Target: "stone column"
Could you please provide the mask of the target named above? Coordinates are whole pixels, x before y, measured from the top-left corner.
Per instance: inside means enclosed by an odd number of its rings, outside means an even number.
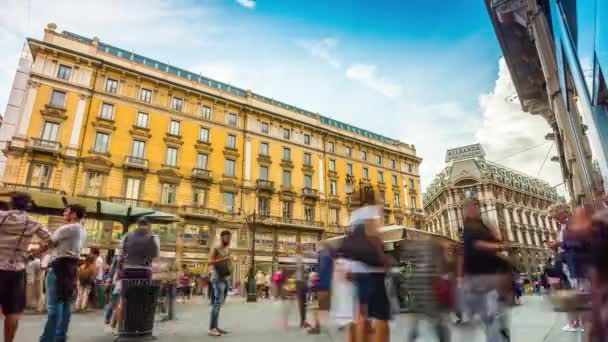
[[[16,137],[23,140],[23,148],[25,145],[25,140],[27,140],[27,132],[31,119],[33,108],[37,95],[37,91],[39,86],[39,82],[28,80],[28,88],[24,107],[19,119],[17,128]]]
[[[83,123],[84,112],[88,95],[80,94],[79,96],[79,100],[76,111],[68,148],[66,152],[68,155],[76,157],[80,144],[80,134],[82,129]]]
[[[324,156],[320,155],[319,160],[318,175],[319,173],[319,191],[322,195],[324,192],[324,182],[325,176],[324,163],[323,157]]]
[[[507,233],[507,237],[510,242],[514,240],[513,235],[510,219],[509,213],[509,209],[506,207],[504,207],[503,210],[503,214],[505,218],[506,229]]]
[[[457,226],[456,225],[454,220],[454,216],[452,212],[452,209],[448,207],[449,208],[446,208],[447,215],[447,219],[448,221],[445,226],[450,231],[450,235],[452,235],[452,237],[455,233],[457,228],[453,228]]]
[[[523,223],[520,220],[520,218],[519,213],[520,209],[514,208],[513,211],[514,215],[514,219],[518,227],[517,231],[516,233],[518,237],[519,243],[524,244],[524,240],[523,236],[522,227]]]
[[[245,150],[245,165],[244,180],[246,183],[251,181],[251,139],[250,137],[246,137]]]

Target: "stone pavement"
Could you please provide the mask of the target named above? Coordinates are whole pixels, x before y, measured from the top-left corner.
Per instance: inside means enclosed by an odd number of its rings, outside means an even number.
[[[178,304],[177,321],[158,323],[155,333],[158,337],[158,341],[177,341],[182,342],[218,340],[225,342],[245,341],[250,342],[277,342],[281,341],[300,342],[325,342],[344,341],[344,335],[332,327],[328,333],[316,336],[310,336],[295,327],[297,311],[293,308],[290,315],[291,325],[288,329],[283,328],[280,323],[282,308],[281,304],[273,302],[265,302],[245,305],[242,300],[232,298],[221,310],[220,326],[232,332],[228,335],[218,338],[209,337],[206,333],[208,327],[210,307],[208,303],[194,300],[190,305]],[[565,323],[565,315],[550,311],[540,296],[530,296],[524,298],[524,304],[511,311],[512,341],[533,342],[574,342],[578,339],[575,334],[562,332],[561,328]],[[112,342],[112,336],[104,329],[101,311],[82,314],[74,314],[70,328],[70,341],[85,342]],[[37,341],[47,317],[39,315],[30,315],[23,318],[16,341],[23,342]],[[479,328],[452,328],[452,341],[484,342],[483,335]],[[409,319],[408,315],[402,315],[392,325],[392,341],[406,341]],[[418,341],[435,341],[425,331]]]

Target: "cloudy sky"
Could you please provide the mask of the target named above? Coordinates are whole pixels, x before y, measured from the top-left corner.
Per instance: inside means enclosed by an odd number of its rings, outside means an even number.
[[[90,37],[97,36],[104,42],[148,56],[306,109],[416,145],[418,155],[424,159],[421,169],[423,187],[444,167],[445,149],[478,142],[482,143],[490,159],[546,180],[553,186],[562,182],[558,164],[544,159],[555,154],[555,148],[543,138],[549,128],[541,118],[521,112],[517,100],[509,102],[515,92],[482,0],[435,1],[419,0],[385,0],[380,7],[376,1],[347,0],[293,2],[281,0],[108,0],[104,1],[70,0],[0,0],[0,113],[4,111],[19,53],[26,36],[41,38],[46,23],[55,22],[59,28]],[[528,152],[515,154],[532,147]]]

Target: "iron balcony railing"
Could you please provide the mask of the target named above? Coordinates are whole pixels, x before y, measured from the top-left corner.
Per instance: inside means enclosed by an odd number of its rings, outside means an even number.
[[[195,214],[198,215],[212,217],[217,217],[219,212],[215,209],[207,208],[199,206],[182,206],[181,210],[185,213]]]
[[[260,179],[256,181],[256,188],[259,190],[268,190],[273,191],[274,189],[274,182],[266,180],[262,180]]]
[[[124,164],[127,166],[147,169],[148,167],[148,161],[147,159],[134,156],[127,156],[126,155]]]
[[[4,187],[10,189],[17,191],[33,191],[49,193],[58,194],[65,194],[65,191],[47,187],[45,186],[41,186],[29,185],[13,183],[3,183]]]
[[[55,152],[59,152],[61,145],[58,141],[47,140],[36,138],[31,138],[31,140],[30,144],[31,148],[39,150]]]
[[[296,226],[300,226],[320,228],[324,228],[323,222],[311,220],[303,219],[298,219],[289,217],[279,216],[271,216],[264,213],[257,213],[254,218],[254,222],[258,223],[275,224],[287,224]]]
[[[192,171],[192,176],[199,179],[207,179],[207,180],[212,178],[212,171],[210,170],[199,168],[194,168]]]
[[[117,203],[134,206],[143,207],[149,207],[153,206],[151,201],[136,199],[121,197],[110,197],[110,201],[116,203]]]

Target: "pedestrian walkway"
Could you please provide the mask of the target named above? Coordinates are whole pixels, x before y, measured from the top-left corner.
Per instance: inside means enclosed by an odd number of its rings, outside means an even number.
[[[220,326],[232,333],[216,339],[226,342],[277,342],[281,341],[300,342],[335,342],[344,340],[343,334],[333,327],[328,333],[312,337],[296,327],[297,309],[292,309],[290,329],[285,330],[280,323],[281,304],[267,301],[259,303],[246,303],[240,298],[230,298],[229,302],[223,307],[220,319]],[[524,304],[515,308],[511,313],[512,341],[517,342],[573,342],[577,341],[576,334],[562,332],[561,328],[566,322],[566,315],[550,311],[539,296],[529,296],[524,298]],[[203,302],[197,297],[189,304],[177,304],[177,321],[157,323],[156,333],[159,342],[169,341],[192,342],[212,339],[207,334],[210,307],[207,301]],[[70,340],[81,342],[112,342],[112,335],[104,331],[102,315],[100,311],[72,315],[73,321],[70,327]],[[36,341],[42,329],[46,317],[39,315],[31,315],[23,319],[16,341]],[[482,332],[475,328],[453,328],[453,341],[476,342],[484,342]],[[409,325],[408,315],[402,315],[392,325],[392,342],[405,342]],[[427,334],[427,330],[424,326],[423,334],[418,341],[433,341]]]

